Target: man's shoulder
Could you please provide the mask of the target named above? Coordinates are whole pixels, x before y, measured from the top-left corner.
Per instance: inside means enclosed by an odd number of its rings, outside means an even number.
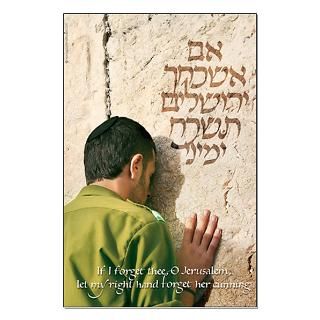
[[[137,209],[145,214],[146,210],[149,214],[151,213],[153,217],[152,221],[153,220],[155,220],[165,222],[164,218],[162,217],[160,213],[152,209],[147,206],[133,202],[129,200],[126,201],[131,204],[137,208],[139,208]]]
[[[113,209],[118,211],[122,215],[127,215],[129,216],[142,226],[153,222],[165,222],[162,216],[156,211],[152,209],[147,206],[128,200],[127,201],[123,201],[123,203],[115,203]]]
[[[91,214],[98,213],[101,217],[114,214],[118,216],[118,218],[123,218],[126,216],[131,218],[130,220],[136,221],[137,224],[144,225],[152,222],[159,221],[164,222],[164,220],[160,214],[154,210],[144,205],[133,202],[129,200],[125,201],[121,199],[117,198],[101,197],[90,197],[86,198],[78,196],[64,207],[64,211],[66,214],[71,213],[90,212]]]

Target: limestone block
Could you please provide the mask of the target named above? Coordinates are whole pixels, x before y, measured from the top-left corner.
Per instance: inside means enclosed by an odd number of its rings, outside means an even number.
[[[65,14],[64,19],[64,186],[64,199],[65,203],[69,202],[79,191],[85,184],[85,179],[83,161],[83,153],[86,137],[97,125],[105,120],[105,83],[104,60],[105,51],[103,47],[102,42],[104,32],[103,15],[75,14]]]

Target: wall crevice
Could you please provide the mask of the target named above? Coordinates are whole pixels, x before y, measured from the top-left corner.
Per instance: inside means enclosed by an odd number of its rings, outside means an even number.
[[[111,100],[110,95],[111,91],[110,86],[110,76],[109,67],[110,57],[108,51],[108,42],[110,38],[112,35],[111,27],[110,27],[108,14],[105,14],[103,18],[104,33],[103,36],[103,46],[105,54],[104,62],[105,84],[105,100],[104,98],[105,106],[105,111],[106,117],[108,120],[111,116]]]

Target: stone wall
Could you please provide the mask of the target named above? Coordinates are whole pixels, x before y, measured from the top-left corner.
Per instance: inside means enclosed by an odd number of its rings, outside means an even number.
[[[215,277],[215,285],[206,306],[256,306],[256,142],[256,16],[252,14],[207,14],[197,15],[175,14],[113,15],[65,15],[65,202],[69,201],[84,184],[83,165],[83,148],[86,137],[92,128],[105,119],[107,113],[133,118],[145,126],[155,139],[158,150],[157,169],[151,206],[165,216],[177,246],[181,243],[184,219],[193,212],[202,212],[205,207],[218,213],[223,231],[223,239],[214,265],[225,271]]]
[[[105,101],[105,77],[104,62],[105,52],[102,41],[105,32],[103,20],[103,15],[73,14],[72,15],[66,14],[64,17],[64,199],[65,203],[69,202],[79,191],[85,184],[85,179],[83,161],[83,152],[86,139],[90,132],[100,123],[105,120],[106,116]]]

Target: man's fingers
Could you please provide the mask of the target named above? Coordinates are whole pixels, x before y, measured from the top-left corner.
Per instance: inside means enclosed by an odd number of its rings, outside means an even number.
[[[187,218],[185,225],[183,240],[183,242],[187,243],[191,243],[193,238],[194,232],[196,226],[197,220],[197,216],[194,212],[192,215]]]
[[[205,251],[206,250],[207,250],[210,243],[212,239],[214,232],[216,229],[218,222],[218,217],[215,215],[211,215],[205,232],[202,239],[201,245]]]
[[[218,246],[222,235],[222,230],[218,228],[216,228],[216,229],[209,245],[208,250],[207,252],[209,256],[213,258],[213,257]]]
[[[197,225],[194,234],[193,241],[196,245],[200,245],[204,233],[205,233],[209,219],[210,215],[210,211],[209,210],[205,210],[204,214],[200,216],[198,216]]]

